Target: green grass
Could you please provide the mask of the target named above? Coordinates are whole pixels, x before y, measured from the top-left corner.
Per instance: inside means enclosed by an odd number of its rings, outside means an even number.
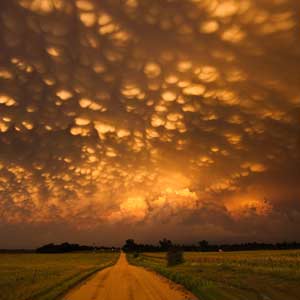
[[[77,283],[83,280],[97,271],[115,263],[118,257],[118,253],[108,253],[110,252],[96,253],[89,252],[85,253],[51,254],[0,254],[0,300],[49,300],[60,299],[65,292]]]
[[[174,281],[184,285],[187,289],[191,291],[202,300],[300,300],[300,251],[252,251],[250,252],[239,252],[205,253],[199,252],[185,253],[185,262],[180,265],[172,267],[167,267],[165,253],[145,253],[135,258],[131,255],[127,255],[130,263],[150,268]]]

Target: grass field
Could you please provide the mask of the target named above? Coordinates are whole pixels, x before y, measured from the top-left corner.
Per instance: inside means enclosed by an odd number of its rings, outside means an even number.
[[[158,272],[174,281],[182,284],[202,300],[300,300],[300,251],[253,251],[249,252],[197,253],[184,253],[185,262],[183,264],[171,267],[166,266],[165,253],[143,253],[136,258],[132,255],[128,255],[128,258],[131,263],[149,268]]]
[[[114,263],[118,257],[118,253],[70,253],[66,254],[0,254],[0,300],[48,300],[59,299],[61,295],[74,285],[94,272]]]

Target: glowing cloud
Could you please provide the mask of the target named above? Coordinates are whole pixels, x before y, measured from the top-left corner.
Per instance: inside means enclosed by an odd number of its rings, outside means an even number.
[[[265,224],[270,232],[258,233],[256,238],[299,237],[300,161],[300,77],[299,4],[292,0],[276,1],[240,0],[105,1],[87,0],[18,0],[1,2],[0,31],[0,229],[12,226],[28,226],[29,231],[42,224],[49,226],[50,231],[60,224],[81,230],[103,230],[113,236],[124,223],[129,234],[136,224],[157,236],[164,227],[182,237],[184,230],[191,233],[191,238],[199,238],[199,232],[207,225],[214,236],[234,239],[243,236],[258,224]]]

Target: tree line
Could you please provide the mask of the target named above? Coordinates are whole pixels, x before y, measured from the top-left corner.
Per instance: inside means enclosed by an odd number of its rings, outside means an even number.
[[[177,244],[168,239],[165,238],[159,241],[158,245],[146,244],[141,244],[137,243],[132,239],[127,239],[122,249],[126,252],[156,252],[167,251],[173,248],[180,249],[187,252],[192,251],[212,252],[219,251],[242,251],[265,250],[285,250],[300,249],[300,243],[298,242],[267,243],[251,242],[247,243],[225,244],[209,244],[209,242],[205,240],[202,240],[195,244],[188,245],[184,244]]]
[[[283,250],[300,249],[300,242],[265,243],[251,242],[247,243],[225,244],[210,244],[207,240],[202,240],[195,244],[190,244],[192,245],[173,243],[170,239],[164,238],[155,245],[151,244],[136,243],[134,239],[127,239],[122,247],[123,248],[110,247],[100,246],[102,247],[92,246],[88,246],[76,244],[71,244],[66,242],[61,244],[55,244],[51,243],[38,248],[37,248],[35,252],[40,253],[62,253],[84,251],[118,251],[121,249],[126,252],[163,252],[168,251],[171,249],[179,249],[186,252],[199,251],[205,252],[226,251],[242,251],[265,250]]]
[[[65,242],[66,243],[59,244],[55,244],[51,243],[43,246],[36,249],[36,253],[60,253],[88,251],[114,251],[118,250],[117,248],[113,247],[106,247],[102,246],[100,247],[92,246],[88,246],[76,244],[72,244]]]

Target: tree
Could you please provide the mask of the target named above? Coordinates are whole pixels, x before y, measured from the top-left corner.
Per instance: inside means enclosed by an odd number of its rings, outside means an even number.
[[[183,253],[183,252],[180,248],[176,247],[173,247],[169,249],[167,253],[167,265],[170,266],[174,266],[180,264],[184,262]]]
[[[168,251],[173,245],[171,241],[165,238],[164,239],[159,241],[160,247],[161,245],[161,250],[166,251]]]
[[[126,252],[133,252],[138,250],[138,246],[135,242],[134,239],[128,239],[125,241],[125,245],[123,246],[123,250]]]
[[[201,251],[207,251],[209,246],[209,245],[208,241],[204,240],[203,240],[198,243]]]

